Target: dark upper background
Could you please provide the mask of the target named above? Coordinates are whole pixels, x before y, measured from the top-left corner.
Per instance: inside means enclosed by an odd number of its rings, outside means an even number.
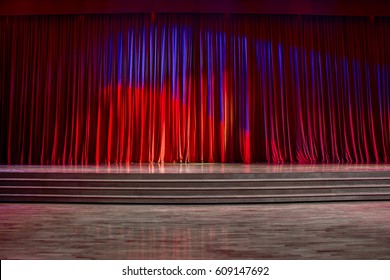
[[[26,15],[49,14],[73,14],[96,13],[118,13],[141,12],[174,12],[185,13],[189,12],[198,13],[246,13],[269,14],[291,14],[314,15],[337,15],[360,16],[390,16],[390,0],[0,0],[0,15]]]

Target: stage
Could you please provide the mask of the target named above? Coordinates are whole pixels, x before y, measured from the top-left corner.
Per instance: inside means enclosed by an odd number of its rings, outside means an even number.
[[[0,6],[0,259],[390,259],[390,10],[387,5],[365,1],[321,1],[306,6],[308,1],[257,1],[203,1],[205,5],[176,1],[86,1],[47,5],[35,0],[27,1],[15,0]]]
[[[389,239],[390,199],[390,165],[338,165],[334,164],[320,165],[220,164],[142,164],[120,165],[109,165],[85,166],[0,166],[0,238],[2,259],[387,259],[390,255]]]
[[[280,165],[270,164],[192,164],[169,164],[89,165],[85,166],[57,165],[38,166],[32,165],[0,165],[0,202],[39,202],[72,203],[168,204],[222,203],[263,203],[286,202],[312,202],[390,200],[390,165],[361,164],[357,165],[339,164],[298,165],[290,164]]]

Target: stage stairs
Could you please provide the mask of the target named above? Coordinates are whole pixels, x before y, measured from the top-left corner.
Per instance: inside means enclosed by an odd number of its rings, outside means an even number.
[[[0,172],[0,202],[47,202],[70,203],[91,203],[156,204],[179,203],[183,204],[210,203],[263,203],[286,202],[313,202],[379,200],[390,200],[390,172],[370,172],[366,173],[352,172],[299,172],[277,173],[182,173],[172,174],[150,173],[88,173]]]

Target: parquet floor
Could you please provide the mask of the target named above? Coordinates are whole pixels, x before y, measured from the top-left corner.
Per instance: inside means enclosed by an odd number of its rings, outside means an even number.
[[[0,259],[7,259],[390,259],[390,202],[351,202],[347,203],[313,203],[242,205],[100,205],[91,204],[0,204]]]

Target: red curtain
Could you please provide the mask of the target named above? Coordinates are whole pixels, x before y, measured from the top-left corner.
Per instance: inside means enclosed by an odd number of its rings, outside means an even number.
[[[343,17],[267,16],[255,15],[137,14],[115,15],[38,16],[14,16],[0,17],[0,163],[17,164],[68,164],[154,162],[356,162],[388,162],[390,153],[390,18]]]

